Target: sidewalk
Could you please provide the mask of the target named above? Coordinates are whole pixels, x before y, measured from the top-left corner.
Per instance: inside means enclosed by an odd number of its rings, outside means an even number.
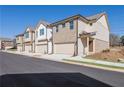
[[[63,61],[63,59],[70,58],[71,56],[72,55],[59,54],[49,54],[51,55],[47,54],[36,53],[32,53],[22,52],[12,51],[2,51],[5,52],[16,54],[23,55],[31,57],[40,58],[50,60],[57,61],[61,62],[59,61]]]
[[[44,54],[46,55],[42,55],[41,58],[42,58],[55,61],[60,61],[58,62],[63,61],[63,59],[70,58],[72,56],[70,55],[58,54],[50,54],[52,55]]]
[[[114,63],[116,62],[111,62],[98,60],[89,59],[83,58],[79,56],[75,57],[72,57],[63,59],[63,60],[68,61],[74,62],[78,62],[84,64],[82,63],[87,64],[89,64],[99,66],[107,67],[116,68],[123,69],[124,71],[124,63],[118,62]]]

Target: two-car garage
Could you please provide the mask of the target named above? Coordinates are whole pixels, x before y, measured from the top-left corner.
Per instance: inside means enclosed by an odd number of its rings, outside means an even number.
[[[41,43],[36,45],[36,49],[35,47],[36,51],[34,52],[44,54],[51,54],[52,52],[52,42],[48,41],[50,42],[42,42],[42,45]]]
[[[63,44],[54,44],[54,53],[57,54],[62,54],[73,55],[74,53],[74,43],[63,43],[65,44],[61,43]]]
[[[47,53],[47,44],[40,44],[35,46],[37,47],[35,49],[37,50],[34,52],[38,53],[45,54]]]

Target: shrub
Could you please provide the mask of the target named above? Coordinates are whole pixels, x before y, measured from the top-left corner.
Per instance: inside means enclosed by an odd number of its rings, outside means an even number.
[[[106,49],[102,51],[103,53],[110,52],[110,49]]]

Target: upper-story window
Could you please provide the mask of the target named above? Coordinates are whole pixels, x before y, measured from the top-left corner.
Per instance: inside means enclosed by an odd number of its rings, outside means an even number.
[[[90,27],[91,26],[94,24],[90,23]]]
[[[73,20],[71,21],[70,22],[70,29],[72,30],[74,28],[74,24]]]
[[[19,37],[17,37],[17,40],[19,40]]]
[[[25,38],[29,38],[29,32],[26,32],[25,34]]]
[[[65,27],[65,23],[63,23],[62,25],[63,29]]]
[[[44,29],[40,29],[40,36],[43,35],[44,35]]]
[[[56,32],[58,32],[58,26],[56,26]]]

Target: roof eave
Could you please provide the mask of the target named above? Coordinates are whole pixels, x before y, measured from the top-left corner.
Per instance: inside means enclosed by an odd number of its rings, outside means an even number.
[[[77,15],[75,15],[64,19],[53,23],[49,25],[52,26],[56,26],[56,25],[64,23],[74,19],[77,19],[82,16],[79,14]]]

